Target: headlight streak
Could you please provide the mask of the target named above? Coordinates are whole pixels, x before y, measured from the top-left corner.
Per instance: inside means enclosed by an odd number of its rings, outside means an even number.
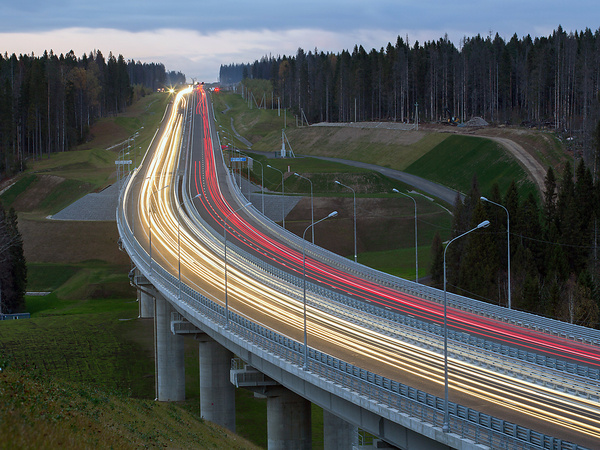
[[[451,389],[496,404],[519,410],[528,415],[565,427],[576,427],[580,432],[600,438],[599,426],[568,418],[571,407],[578,412],[582,409],[580,405],[585,403],[590,417],[598,417],[598,404],[483,369],[478,366],[451,359]],[[328,343],[364,358],[384,364],[392,371],[400,370],[441,386],[443,382],[440,354],[390,337],[324,312],[309,305],[307,309],[309,329],[309,345],[314,347],[317,340]],[[173,206],[173,187],[161,190],[169,182],[169,174],[173,174],[181,131],[181,120],[175,112],[169,119],[168,131],[163,136],[148,171],[149,175],[140,188],[142,219],[144,232],[152,219],[153,247],[158,248],[156,253],[168,265],[177,260],[177,216]],[[277,320],[299,341],[302,325],[302,304],[294,296],[282,295],[277,289],[267,286],[243,269],[238,269],[232,253],[228,287],[232,302],[232,309],[256,322],[263,322],[260,317]],[[208,297],[222,303],[223,277],[222,244],[207,245],[208,239],[203,239],[204,245],[199,245],[196,235],[203,233],[192,229],[193,225],[184,216],[180,220],[180,240],[182,271],[187,272],[185,277],[198,290],[211,293]],[[216,218],[232,209],[222,199],[216,173],[211,181],[197,191],[203,193],[202,203]],[[259,247],[264,238],[236,214],[232,216],[230,233],[235,237],[238,227],[244,227],[250,238],[239,235],[238,239],[255,240],[254,246]],[[277,259],[296,258],[298,253],[274,243],[280,250]],[[531,396],[533,404],[539,399],[545,401],[539,410],[520,400]],[[321,263],[307,259],[307,266],[316,272],[322,270]],[[259,318],[243,313],[251,310],[259,314]],[[429,306],[432,313],[438,314],[437,307]],[[204,200],[208,195],[216,204]],[[205,136],[211,135],[205,124]],[[177,112],[177,102],[172,111]],[[511,393],[507,394],[509,385]]]
[[[449,323],[456,329],[467,332],[474,333],[511,344],[515,344],[534,350],[541,350],[550,355],[568,358],[589,364],[600,366],[600,351],[591,351],[589,346],[579,345],[571,340],[566,346],[564,340],[551,336],[540,336],[534,332],[457,310],[449,310]],[[395,309],[400,309],[421,318],[441,323],[443,315],[441,305],[427,301],[378,285],[367,280],[356,278],[311,258],[307,258],[307,277],[318,283],[322,283],[341,292]],[[262,233],[240,218],[236,225],[248,235],[248,240],[255,243],[255,246],[268,250],[269,257],[276,263],[283,265],[297,274],[301,274],[301,252],[290,249]],[[218,172],[213,171],[206,173],[211,198],[216,202],[217,208],[211,205],[207,206],[216,221],[220,211],[229,207],[223,200],[219,184],[212,179],[218,177]],[[213,167],[214,163],[212,152],[206,152],[207,166]],[[203,185],[203,195],[207,195]],[[197,106],[204,105],[205,100]]]

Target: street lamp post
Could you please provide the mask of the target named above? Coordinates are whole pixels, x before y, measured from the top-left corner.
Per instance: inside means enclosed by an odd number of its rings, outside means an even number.
[[[264,168],[262,163],[256,159],[252,158],[248,155],[244,153],[239,150],[237,150],[240,155],[244,155],[247,159],[248,179],[248,183],[250,183],[250,166],[249,161],[251,158],[253,162],[260,164],[261,168],[261,201],[262,213],[264,216]],[[249,186],[248,195],[248,199],[250,196],[250,188]]]
[[[416,279],[416,283],[418,283],[418,250],[417,227],[417,206],[416,201],[413,197],[398,190],[394,188],[391,190],[395,193],[397,193],[409,198],[413,201],[414,205],[415,215],[414,213],[415,243],[415,267],[416,273],[415,277]]]
[[[354,261],[357,262],[357,238],[356,223],[357,219],[356,208],[356,194],[354,189],[349,186],[345,185],[340,182],[336,180],[335,179],[335,183],[341,186],[351,190],[353,192],[354,214]]]
[[[247,172],[248,192],[248,199],[250,196],[250,170],[249,161],[250,157],[239,149],[235,149],[241,157],[242,155],[246,158],[247,168]],[[240,190],[243,194],[241,183],[242,177],[241,179],[242,162],[244,161],[240,161]]]
[[[281,201],[282,207],[282,223],[284,230],[285,228],[285,204],[284,183],[284,175],[282,171],[268,164],[267,163],[267,167],[277,171],[281,173],[281,177],[282,181],[281,185],[282,187],[282,203]]]
[[[441,430],[446,433],[449,432],[449,401],[448,372],[448,346],[447,309],[447,291],[446,284],[447,286],[446,269],[446,252],[451,243],[460,238],[478,229],[488,227],[490,223],[489,220],[485,220],[473,228],[449,241],[444,250],[443,261],[444,283],[444,422]]]
[[[488,199],[484,196],[480,197],[481,200],[495,205],[500,207],[504,209],[507,215],[507,246],[508,268],[508,308],[511,309],[511,267],[510,244],[510,220],[509,213],[506,207],[502,205]]]
[[[229,324],[228,294],[227,283],[227,225],[227,220],[230,216],[239,211],[251,205],[251,202],[247,202],[247,203],[235,210],[230,213],[225,217],[224,222],[224,272],[225,294],[225,329],[227,329]]]
[[[253,158],[253,162],[260,164],[261,168],[261,201],[262,213],[264,216],[264,168],[263,164],[259,161]]]
[[[294,175],[300,178],[302,178],[308,181],[309,181],[311,189],[311,224],[314,224],[314,217],[313,196],[313,186],[312,181],[308,178],[301,175],[295,172]],[[314,245],[314,226],[312,229],[312,242]]]
[[[315,225],[327,219],[337,216],[337,211],[333,211],[327,216],[321,219],[315,223],[311,223],[303,232],[303,324],[304,346],[304,357],[303,368],[307,369],[308,352],[307,351],[307,329],[306,300],[306,261],[305,252],[306,242],[305,237],[306,231],[310,228],[314,228]]]

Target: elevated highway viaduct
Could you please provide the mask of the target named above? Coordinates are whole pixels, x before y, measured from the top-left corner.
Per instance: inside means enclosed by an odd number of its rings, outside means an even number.
[[[267,397],[269,448],[310,448],[310,401],[322,407],[325,415],[325,444],[327,448],[351,448],[357,445],[357,427],[399,448],[594,448],[600,439],[598,397],[599,334],[571,327],[557,334],[564,326],[526,315],[485,307],[471,300],[452,297],[448,318],[451,345],[448,356],[450,401],[445,409],[440,292],[376,272],[307,243],[260,215],[242,196],[224,162],[207,93],[202,88],[180,92],[169,109],[146,157],[122,192],[117,217],[122,244],[135,265],[134,282],[139,289],[140,317],[155,317],[156,396],[159,401],[184,400],[183,336],[190,333],[198,339],[200,359],[201,415],[235,431],[235,387],[245,387]]]

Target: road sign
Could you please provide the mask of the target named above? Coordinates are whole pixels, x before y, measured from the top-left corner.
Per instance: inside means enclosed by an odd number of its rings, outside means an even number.
[[[116,160],[115,163],[117,165],[130,165],[132,164],[132,160]]]
[[[231,160],[231,162],[244,162],[246,161],[246,157],[233,157],[229,160]]]

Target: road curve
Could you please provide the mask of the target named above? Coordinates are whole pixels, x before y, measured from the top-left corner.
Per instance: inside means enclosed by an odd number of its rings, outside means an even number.
[[[179,252],[177,231],[181,231],[182,278],[193,287],[218,302],[223,302],[223,274],[222,249],[200,246],[196,233],[184,220],[179,218],[179,188],[169,184],[176,170],[180,136],[179,119],[173,119],[173,138],[161,148],[156,158],[149,162],[149,169],[140,187],[142,201],[140,238],[153,253],[156,263],[175,269]],[[598,407],[582,402],[575,397],[536,388],[523,380],[493,376],[487,371],[453,359],[451,363],[452,392],[456,401],[493,414],[550,434],[558,433],[562,438],[597,443],[600,436],[597,419],[599,415]],[[369,331],[368,327],[351,323],[312,306],[309,310],[309,344],[362,367],[404,382],[411,380],[439,396],[443,383],[439,351],[417,349],[400,340]],[[218,159],[220,154],[212,140],[211,125],[206,116],[207,100],[204,93],[200,90],[194,132],[201,150],[192,157],[193,176],[189,178],[199,195],[195,203],[204,220],[221,233],[225,222],[231,243],[274,260],[279,264],[288,263],[288,269],[298,272],[302,258],[297,248],[287,248],[251,217],[238,210],[223,181],[224,169]],[[240,314],[260,323],[265,323],[284,334],[301,341],[301,306],[295,297],[270,288],[260,279],[254,279],[232,262],[229,274],[230,307]],[[312,257],[307,257],[307,277],[353,296],[369,294],[368,302],[377,301],[387,308],[405,308],[406,314],[421,315],[440,321],[440,305],[413,297],[340,271]],[[451,311],[449,315],[452,326],[474,333],[493,333],[497,338],[521,340],[543,351],[559,352],[599,363],[596,349],[502,324],[459,311]]]

